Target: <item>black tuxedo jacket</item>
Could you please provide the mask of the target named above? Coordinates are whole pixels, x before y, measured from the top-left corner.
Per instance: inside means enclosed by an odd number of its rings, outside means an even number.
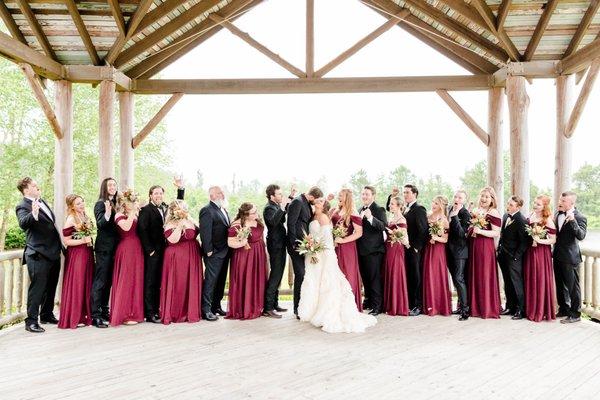
[[[59,260],[63,248],[61,238],[55,224],[55,216],[48,204],[43,199],[39,200],[50,210],[50,217],[40,208],[37,222],[32,215],[32,201],[24,197],[16,207],[16,214],[20,228],[25,231],[26,237],[26,243],[24,255],[30,256],[39,254],[49,260]]]
[[[228,254],[229,248],[227,243],[228,231],[230,223],[225,217],[219,207],[211,201],[201,209],[199,214],[200,232],[203,253],[206,255],[213,251],[212,257],[224,258]],[[227,218],[229,218],[228,213]]]
[[[97,228],[97,235],[95,243],[95,251],[102,252],[112,252],[115,250],[120,238],[116,225],[114,221],[115,215],[115,201],[112,201],[112,208],[109,220],[105,220],[105,208],[103,200],[98,200],[94,207],[94,212]]]
[[[587,229],[587,218],[576,209],[575,208],[574,216],[575,220],[563,223],[562,229],[558,230],[558,213],[555,214],[555,223],[557,231],[556,238],[556,243],[554,244],[553,255],[554,260],[557,261],[574,265],[582,262],[581,253],[578,242],[585,238]]]
[[[427,212],[424,206],[421,205],[416,201],[404,215],[406,219],[408,236],[410,247],[419,251],[423,249],[428,239],[429,225],[427,216]],[[412,249],[408,249],[409,252]]]
[[[468,230],[471,216],[468,210],[464,206],[459,210],[458,214],[450,218],[448,236],[447,251],[456,259],[468,259]]]
[[[522,257],[526,250],[530,240],[526,232],[526,226],[527,222],[520,211],[513,215],[512,219],[513,221],[506,227],[506,222],[509,217],[508,213],[504,214],[502,221],[501,233],[498,246],[498,254],[500,255],[505,254],[515,260]]]
[[[157,206],[150,202],[140,209],[137,225],[137,232],[141,242],[145,254],[149,255],[153,252],[162,253],[166,246],[166,240],[164,234],[164,220]],[[184,200],[184,189],[177,189],[177,200]],[[164,202],[160,205],[163,210],[166,219],[168,206]]]
[[[282,210],[278,204],[269,200],[263,211],[263,216],[267,229],[267,247],[270,249],[281,249],[286,247],[287,241],[287,235],[285,227],[286,215],[287,205],[286,210]]]
[[[297,244],[296,240],[301,240],[306,232],[307,235],[309,231],[309,225],[313,217],[312,207],[304,195],[303,193],[292,200],[288,206],[287,233],[287,241],[288,249],[292,250],[296,248]]]
[[[384,208],[373,202],[369,207],[373,216],[371,224],[366,217],[363,217],[362,223],[363,231],[362,236],[357,241],[358,252],[362,257],[370,254],[385,253],[385,245],[383,233],[387,225],[387,216]],[[359,213],[365,208],[359,209]]]

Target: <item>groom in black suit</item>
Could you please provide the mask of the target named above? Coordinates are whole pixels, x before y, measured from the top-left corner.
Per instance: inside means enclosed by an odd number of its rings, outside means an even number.
[[[471,215],[465,206],[467,199],[467,193],[463,190],[458,190],[454,196],[453,204],[449,209],[449,225],[448,240],[446,249],[448,268],[458,295],[458,305],[455,314],[460,314],[459,320],[463,321],[468,319],[469,315],[469,308],[465,275],[468,256],[468,243],[467,238]]]
[[[580,314],[581,297],[579,279],[579,271],[582,260],[579,242],[585,238],[587,229],[587,218],[578,211],[575,204],[577,196],[574,192],[567,191],[561,194],[558,205],[558,211],[555,216],[555,223],[557,228],[556,241],[553,251],[553,256],[557,297],[559,308],[558,317],[566,317],[560,323],[571,323],[580,321]]]
[[[361,193],[361,198],[363,205],[359,213],[362,219],[363,231],[362,235],[357,241],[359,260],[359,267],[365,290],[365,308],[371,308],[370,315],[377,315],[381,313],[383,308],[383,284],[381,273],[385,252],[384,232],[387,225],[387,219],[385,209],[374,202],[376,192],[374,187],[370,186],[365,186]]]
[[[19,181],[17,187],[24,197],[16,207],[16,214],[20,228],[26,232],[26,243],[23,260],[27,267],[30,279],[30,283],[28,291],[27,316],[25,323],[25,329],[30,332],[37,333],[45,332],[43,328],[38,325],[38,315],[42,324],[57,324],[58,322],[53,313],[55,296],[60,270],[60,256],[63,248],[61,238],[55,224],[55,216],[49,206],[41,197],[41,192],[35,181],[28,176]]]
[[[518,320],[523,318],[525,305],[523,275],[523,269],[524,255],[529,242],[526,232],[526,221],[520,210],[524,203],[520,197],[512,195],[507,204],[507,212],[503,217],[500,237],[497,251],[498,255],[498,261],[503,276],[506,302],[505,308],[501,311],[501,315],[513,315],[512,319]]]
[[[294,276],[293,296],[294,306],[294,314],[298,318],[298,307],[300,299],[300,290],[304,278],[305,268],[305,260],[304,256],[299,254],[297,250],[298,245],[297,240],[301,240],[309,231],[309,225],[313,217],[313,212],[311,206],[314,202],[314,200],[323,197],[323,192],[317,187],[312,187],[307,193],[303,193],[292,200],[288,207],[287,234],[287,249],[292,261]]]
[[[205,320],[214,321],[218,319],[217,315],[225,316],[226,312],[221,307],[227,275],[227,268],[230,256],[229,248],[227,243],[228,231],[230,224],[229,216],[225,208],[226,204],[224,194],[220,187],[214,186],[209,189],[210,202],[200,210],[199,218],[203,257],[205,268],[202,298],[202,316]]]

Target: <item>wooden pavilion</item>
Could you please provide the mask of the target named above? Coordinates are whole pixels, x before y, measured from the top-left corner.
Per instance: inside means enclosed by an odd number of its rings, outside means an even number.
[[[434,90],[488,149],[488,182],[502,195],[502,159],[503,95],[507,96],[510,116],[511,192],[529,199],[528,130],[527,116],[529,103],[526,82],[538,78],[556,79],[556,128],[555,196],[570,187],[571,170],[571,140],[600,68],[600,0],[359,0],[365,7],[365,12],[377,12],[386,19],[383,24],[323,66],[314,64],[314,0],[306,0],[306,15],[297,15],[306,20],[306,62],[303,69],[293,65],[237,27],[235,20],[264,1],[260,0],[5,0],[0,2],[0,15],[10,35],[0,32],[0,54],[19,63],[56,136],[55,198],[62,198],[72,190],[73,138],[73,112],[72,83],[99,83],[99,179],[114,175],[113,144],[113,107],[117,93],[120,110],[120,182],[122,186],[133,186],[133,150],[152,130],[184,94],[413,92]],[[472,73],[464,76],[373,77],[327,78],[329,72],[386,31],[398,26]],[[291,73],[289,79],[151,79],[164,69],[224,28]],[[456,102],[448,91],[488,90],[489,98],[488,126],[484,129]],[[133,124],[134,94],[168,94],[173,95],[140,132],[135,134]],[[56,85],[54,107],[47,98],[45,88],[48,78]],[[57,205],[57,219],[63,218],[64,212]],[[581,90],[577,96],[576,85],[581,82]]]

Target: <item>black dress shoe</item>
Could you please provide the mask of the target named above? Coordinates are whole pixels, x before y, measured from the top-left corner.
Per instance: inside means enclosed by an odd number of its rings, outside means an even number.
[[[41,319],[43,318],[40,318],[41,325],[42,324],[58,324],[58,319],[56,319],[52,314],[52,316]]]
[[[382,312],[379,310],[374,310],[376,309],[372,310],[369,312],[369,316],[370,315],[376,316],[380,314]]]
[[[296,319],[299,320],[300,320],[300,318],[296,313],[295,315]]]
[[[409,316],[419,316],[421,313],[421,309],[417,307],[416,307],[409,311]]]
[[[102,312],[101,317],[104,321],[109,321],[110,319],[110,315],[108,311],[106,312]]]
[[[363,302],[362,306],[364,310],[371,310],[372,308],[370,304],[371,303],[364,301],[366,302]]]
[[[29,332],[36,333],[42,333],[46,331],[41,327],[40,327],[38,323],[34,323],[32,324],[26,325],[25,330]]]
[[[462,311],[460,308],[455,309],[457,310],[452,311],[452,315],[460,315]]]
[[[208,321],[217,321],[218,319],[218,317],[214,314],[211,312],[210,312],[203,315],[203,319],[207,320]]]
[[[146,320],[147,322],[156,323],[161,323],[161,320],[158,315],[153,315],[155,316],[147,317],[146,316]]]
[[[273,318],[280,319],[282,318],[282,315],[278,314],[273,310],[268,310],[270,311],[264,311],[263,314],[265,316]]]
[[[560,321],[560,323],[566,324],[569,323],[573,323],[580,322],[581,319],[578,317],[572,317],[570,316]]]
[[[500,314],[500,315],[504,316],[509,315],[513,315],[514,313],[513,311],[507,308],[503,309],[501,309]]]
[[[211,313],[222,316],[226,316],[226,312],[220,307],[216,309]]]
[[[512,317],[511,319],[514,320],[519,320],[523,319],[523,315],[522,315],[521,311],[517,311]]]
[[[92,326],[99,328],[108,328],[109,326],[107,322],[101,318],[93,318],[92,321]]]
[[[570,315],[561,311],[560,311],[556,314],[556,318],[562,318],[567,317]]]
[[[469,314],[465,312],[464,312],[460,314],[459,321],[464,321],[468,320],[469,316]]]
[[[281,307],[277,306],[273,309],[276,311],[281,313],[289,311],[285,308],[283,308]]]

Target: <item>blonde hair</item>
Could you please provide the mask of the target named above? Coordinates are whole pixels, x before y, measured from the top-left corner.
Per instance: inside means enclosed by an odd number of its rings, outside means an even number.
[[[351,189],[345,188],[340,191],[340,193],[344,193],[344,202],[339,202],[338,207],[338,211],[344,210],[344,224],[349,227],[351,220],[351,216],[353,212],[354,208],[354,203],[353,194]]]
[[[126,191],[119,193],[117,197],[116,212],[124,214],[126,210],[126,204],[137,205],[139,206],[138,195],[131,189],[127,189]]]
[[[445,196],[438,195],[434,197],[432,201],[438,204],[439,204],[442,209],[442,210],[444,217],[448,217],[448,200]]]
[[[65,200],[67,208],[67,215],[73,216],[73,217],[76,221],[76,222],[83,223],[84,223],[90,220],[86,213],[84,208],[83,215],[83,220],[79,221],[76,220],[80,219],[78,214],[77,213],[74,209],[74,204],[77,199],[82,199],[80,200],[84,201],[83,197],[79,195],[75,194],[70,194],[68,195],[67,195]]]
[[[497,209],[497,200],[496,193],[494,189],[494,188],[487,186],[482,189],[479,193],[477,205],[478,208],[480,205],[481,197],[483,193],[487,192],[490,196],[492,200],[489,208]]]

